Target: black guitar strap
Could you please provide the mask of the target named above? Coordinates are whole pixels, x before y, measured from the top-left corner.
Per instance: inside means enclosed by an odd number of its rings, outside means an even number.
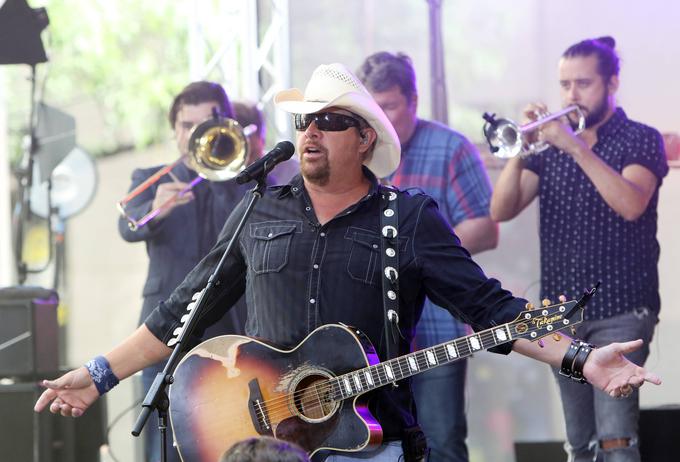
[[[381,204],[380,208],[381,236],[381,259],[383,271],[382,278],[382,285],[387,359],[392,359],[398,355],[398,340],[401,333],[399,329],[399,290],[398,279],[399,259],[397,199],[398,195],[396,190],[385,186],[381,186]]]
[[[401,333],[399,326],[399,286],[398,282],[399,256],[398,231],[398,192],[390,187],[381,186],[381,204],[380,208],[381,218],[381,259],[383,271],[382,282],[385,330],[385,336],[387,359],[393,359],[399,355],[398,344]],[[429,452],[425,436],[420,427],[417,425],[404,429],[402,436],[402,446],[404,457],[404,462],[424,462]]]

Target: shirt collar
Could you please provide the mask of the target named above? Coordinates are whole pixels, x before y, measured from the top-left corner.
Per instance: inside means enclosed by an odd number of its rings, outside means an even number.
[[[176,163],[172,170],[173,172],[180,181],[187,182],[193,180],[198,174],[187,166],[184,161]]]
[[[289,184],[273,188],[278,190],[277,198],[281,199],[289,195],[292,195],[297,198],[300,197],[304,189],[304,182],[301,174],[297,174],[290,180]],[[364,165],[362,168],[363,175],[368,179],[370,184],[367,198],[372,196],[378,191],[379,183],[376,176]]]
[[[277,198],[281,199],[291,194],[295,197],[299,197],[304,187],[303,181],[301,173],[298,173],[291,179],[289,183],[285,185],[276,186],[272,189],[278,190]]]
[[[614,134],[618,131],[624,129],[628,119],[623,109],[619,107],[617,107],[612,115],[603,125],[598,128],[597,133],[598,139],[603,137],[610,136]]]
[[[410,146],[413,142],[417,135],[419,130],[421,129],[424,123],[421,118],[417,118],[415,128],[411,136],[406,143],[402,144],[401,147],[401,151],[402,155],[406,152],[407,152]]]

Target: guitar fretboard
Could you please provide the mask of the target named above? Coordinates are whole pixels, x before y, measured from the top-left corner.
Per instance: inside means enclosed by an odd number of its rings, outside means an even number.
[[[475,352],[484,350],[513,340],[508,323],[500,326],[485,330],[471,335],[446,342],[426,349],[421,350],[342,375],[329,380],[330,388],[329,399],[336,400],[346,399],[372,390],[462,358],[469,356]]]

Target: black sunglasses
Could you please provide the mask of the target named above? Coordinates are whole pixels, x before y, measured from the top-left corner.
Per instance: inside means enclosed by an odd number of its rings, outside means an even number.
[[[320,112],[322,113],[304,114],[295,114],[294,118],[295,124],[295,129],[298,131],[303,131],[307,129],[312,122],[315,122],[317,128],[322,131],[343,131],[351,127],[361,128],[362,124],[357,118],[342,114],[329,112]]]

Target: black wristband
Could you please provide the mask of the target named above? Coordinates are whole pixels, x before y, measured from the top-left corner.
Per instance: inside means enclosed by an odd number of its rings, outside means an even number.
[[[587,380],[583,374],[583,369],[586,361],[589,355],[592,351],[594,347],[593,345],[586,343],[581,343],[579,350],[574,360],[572,368],[572,373],[571,378],[576,381],[580,383],[587,383]]]
[[[579,352],[582,342],[574,339],[571,343],[568,349],[563,358],[559,374],[570,378],[572,377],[573,369],[573,364],[578,352]]]

